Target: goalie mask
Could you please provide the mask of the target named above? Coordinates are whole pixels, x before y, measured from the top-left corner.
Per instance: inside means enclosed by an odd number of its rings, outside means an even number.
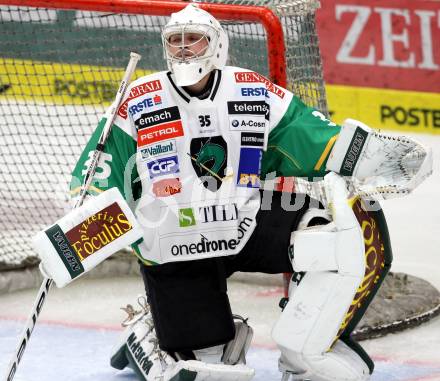
[[[195,84],[203,78],[208,73],[215,69],[223,69],[226,63],[228,51],[228,37],[220,24],[212,15],[192,4],[190,4],[182,10],[172,14],[170,20],[163,29],[162,36],[165,57],[169,69],[174,75],[178,86],[187,86]]]

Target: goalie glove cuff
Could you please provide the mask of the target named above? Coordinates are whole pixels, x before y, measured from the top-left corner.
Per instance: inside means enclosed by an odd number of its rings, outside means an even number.
[[[382,195],[385,199],[402,194],[408,194],[432,173],[432,151],[409,137],[388,135],[377,132],[360,122],[352,119],[347,119],[343,124],[340,134],[330,155],[326,166],[327,170],[351,177],[350,188],[362,196],[373,196]]]

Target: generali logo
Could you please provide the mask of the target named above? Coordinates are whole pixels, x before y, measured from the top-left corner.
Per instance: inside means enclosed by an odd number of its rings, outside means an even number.
[[[158,80],[154,80],[139,85],[132,88],[128,97],[121,105],[118,110],[118,115],[125,119],[127,118],[127,110],[128,102],[133,99],[137,98],[145,94],[161,90],[162,88],[161,82]],[[154,98],[157,99],[158,95]]]
[[[132,229],[132,226],[118,204],[115,202],[106,208],[91,216],[80,224],[68,231],[65,235],[81,261],[90,256]]]
[[[254,72],[236,72],[234,74],[236,83],[264,83],[267,90],[281,98],[284,98],[285,92],[272,83],[270,80],[258,73]]]

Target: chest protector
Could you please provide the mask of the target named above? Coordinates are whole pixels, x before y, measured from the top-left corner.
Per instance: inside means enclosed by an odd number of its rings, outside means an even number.
[[[174,83],[171,73],[162,72],[140,79],[133,83],[128,97],[119,109],[116,125],[125,124],[137,142],[136,165],[142,187],[142,196],[137,206],[136,215],[144,229],[144,239],[135,250],[141,259],[156,263],[191,260],[236,254],[241,250],[255,227],[255,217],[260,205],[259,191],[262,155],[266,145],[271,122],[270,97],[275,95],[268,91],[265,83],[253,79],[253,73],[243,69],[227,67],[222,71],[216,71],[211,93],[203,100],[190,96]]]

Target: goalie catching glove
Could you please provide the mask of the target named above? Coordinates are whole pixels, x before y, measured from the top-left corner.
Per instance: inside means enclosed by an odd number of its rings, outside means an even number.
[[[123,309],[128,313],[128,318],[121,324],[126,328],[112,353],[110,363],[112,367],[121,370],[127,366],[133,369],[141,381],[177,381],[182,380],[203,381],[247,381],[253,378],[254,370],[245,365],[245,354],[248,348],[252,334],[252,330],[243,319],[236,319],[236,337],[230,343],[193,351],[184,355],[179,353],[170,354],[160,349],[154,326],[152,315],[148,305],[144,297],[138,297],[138,303],[141,309],[137,311],[130,305]]]
[[[40,269],[45,277],[53,279],[57,287],[63,287],[79,276],[92,269],[111,255],[136,241],[142,237],[143,231],[129,207],[117,188],[112,188],[90,199],[80,207],[73,210],[54,224],[37,234],[33,239],[33,245],[41,259]]]
[[[385,198],[389,198],[410,193],[414,189],[426,178],[432,173],[433,160],[432,151],[409,137],[395,136],[376,132],[361,122],[348,118],[343,125],[338,138],[327,162],[327,170],[336,172],[344,176],[351,176],[350,191],[363,196],[376,196],[380,194]]]

